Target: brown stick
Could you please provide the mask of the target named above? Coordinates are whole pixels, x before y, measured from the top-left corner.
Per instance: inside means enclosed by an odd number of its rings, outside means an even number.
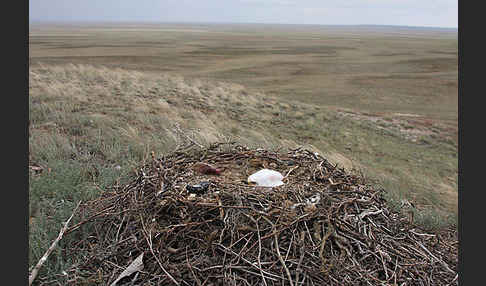
[[[158,258],[155,254],[153,250],[152,243],[151,232],[147,232],[143,223],[143,218],[140,216],[141,221],[144,232],[144,236],[146,240],[150,250],[153,256],[156,260],[162,270],[175,284],[179,286],[180,285],[173,277],[163,266]]]
[[[189,269],[193,277],[197,283],[198,286],[201,286],[202,285],[200,281],[196,276],[189,261],[189,259],[187,253],[187,245],[186,247],[186,262]]]
[[[279,250],[278,239],[278,235],[276,232],[274,235],[274,240],[277,253],[279,259],[282,265],[283,266],[289,280],[291,286],[293,286],[293,283],[290,272],[287,267],[284,260],[281,255]]]
[[[49,248],[41,258],[36,265],[29,276],[29,286],[32,284],[38,273],[38,272],[49,256],[55,248],[60,240],[61,240],[64,234],[67,229],[70,222],[79,206],[81,202],[82,201],[80,201],[74,210],[72,214],[66,222],[63,227],[60,231],[58,236],[54,241]]]
[[[448,271],[454,274],[455,274],[455,272],[449,268],[447,264],[442,260],[433,255],[428,249],[419,242],[417,240],[417,244],[423,249],[433,258],[437,261]]]
[[[259,248],[258,255],[257,259],[260,270],[260,273],[262,277],[264,285],[267,286],[266,279],[265,281],[265,276],[263,274],[261,263],[261,239],[260,234],[259,225],[258,221],[255,221],[257,229],[258,239]]]

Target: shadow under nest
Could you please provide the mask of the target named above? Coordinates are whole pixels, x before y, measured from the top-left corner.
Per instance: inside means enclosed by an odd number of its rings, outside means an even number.
[[[108,189],[99,198],[81,205],[78,222],[67,231],[71,238],[64,248],[64,254],[78,259],[67,272],[69,284],[156,285],[420,285],[458,285],[457,260],[457,235],[454,231],[432,234],[424,232],[404,215],[393,211],[387,206],[382,190],[371,187],[362,177],[348,174],[318,154],[301,148],[282,152],[248,148],[240,145],[221,143],[205,148],[188,148],[157,158],[154,154],[149,162],[142,166],[129,184]],[[272,188],[263,188],[246,183],[248,175],[264,167],[281,172],[284,176],[284,185]],[[202,161],[222,169],[221,175],[208,175],[197,172],[192,166]],[[187,187],[202,182],[209,182],[203,192],[190,194]],[[137,268],[126,272],[137,258],[142,258]]]

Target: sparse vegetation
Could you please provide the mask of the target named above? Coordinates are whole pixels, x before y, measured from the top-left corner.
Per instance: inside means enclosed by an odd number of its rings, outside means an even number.
[[[330,161],[364,176],[387,191],[390,204],[400,210],[400,202],[405,199],[415,203],[414,216],[416,222],[431,230],[457,223],[457,68],[454,64],[458,54],[441,53],[440,57],[451,57],[446,61],[426,59],[428,53],[453,50],[449,44],[453,39],[418,39],[412,44],[413,54],[399,47],[402,40],[380,40],[390,44],[389,50],[397,49],[396,54],[378,57],[379,63],[364,63],[362,55],[372,51],[374,35],[363,34],[364,49],[339,49],[342,44],[334,43],[332,49],[302,48],[299,59],[281,51],[275,59],[272,53],[254,53],[259,49],[268,49],[269,42],[253,35],[252,48],[234,50],[212,50],[209,54],[193,53],[198,48],[190,45],[188,39],[200,40],[203,52],[218,41],[230,39],[235,46],[251,37],[242,31],[222,35],[211,34],[209,40],[201,39],[199,34],[158,33],[150,32],[127,39],[106,38],[93,35],[91,39],[37,37],[31,33],[29,80],[29,163],[30,167],[29,196],[29,265],[35,264],[57,235],[60,227],[79,200],[88,200],[114,184],[121,184],[153,151],[158,154],[170,152],[178,146],[192,141],[205,145],[213,142],[236,141],[246,146],[274,149],[303,145],[320,153]],[[109,56],[120,51],[123,42],[161,36],[169,43],[181,44],[175,54],[169,55],[169,44],[148,45],[142,53],[161,49],[164,53],[159,57]],[[62,241],[58,251],[43,267],[44,274],[58,275],[70,261],[62,257]],[[85,40],[102,45],[103,41],[114,41],[104,56],[94,57]],[[372,67],[378,73],[402,60],[393,77],[358,74]],[[282,42],[289,44],[289,33],[277,34],[272,38],[283,51]],[[349,65],[338,66],[330,59],[339,60],[341,56],[356,61]],[[88,56],[70,57],[70,50],[78,46],[77,51],[86,51]],[[293,74],[296,78],[289,80],[297,62],[306,73]],[[51,49],[38,42],[39,38],[53,46],[68,45]],[[317,63],[315,54],[329,55]],[[218,64],[206,65],[220,55]],[[253,70],[258,70],[263,76],[253,77]],[[411,78],[407,72],[417,72],[416,78]],[[353,80],[350,86],[346,82],[351,73]],[[438,68],[442,73],[430,80]],[[300,49],[294,41],[292,49]],[[281,57],[291,62],[285,65]],[[159,73],[165,69],[172,73]],[[424,61],[414,58],[424,56]],[[313,43],[319,45],[324,39]],[[363,109],[354,108],[357,104]]]

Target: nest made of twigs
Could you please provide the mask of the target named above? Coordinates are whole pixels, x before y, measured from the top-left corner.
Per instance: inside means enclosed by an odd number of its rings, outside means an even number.
[[[389,209],[383,196],[383,190],[374,189],[359,176],[348,174],[318,154],[301,148],[282,153],[233,145],[215,144],[207,149],[175,152],[152,160],[140,168],[131,183],[106,190],[100,198],[82,205],[81,222],[70,228],[70,236],[77,232],[80,240],[65,247],[67,252],[84,253],[79,261],[67,272],[72,283],[111,284],[143,252],[143,269],[118,281],[117,285],[254,285],[436,285],[457,284],[457,244],[443,239],[441,235],[425,233],[411,223],[406,217]],[[269,167],[284,174],[284,186],[265,188],[249,185],[246,181],[248,175],[262,167]],[[215,166],[222,170],[220,175],[198,173],[191,166],[200,162]],[[186,186],[202,182],[209,184],[203,193],[191,194]]]

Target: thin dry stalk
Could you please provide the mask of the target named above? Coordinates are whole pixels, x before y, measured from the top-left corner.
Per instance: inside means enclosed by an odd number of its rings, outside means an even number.
[[[59,241],[62,239],[64,234],[68,228],[68,226],[70,222],[78,208],[81,203],[81,200],[74,209],[72,214],[66,222],[60,231],[57,238],[54,241],[45,253],[41,258],[33,269],[29,277],[29,285],[31,285],[37,276],[38,273],[43,264],[46,262],[49,256],[56,247]]]

